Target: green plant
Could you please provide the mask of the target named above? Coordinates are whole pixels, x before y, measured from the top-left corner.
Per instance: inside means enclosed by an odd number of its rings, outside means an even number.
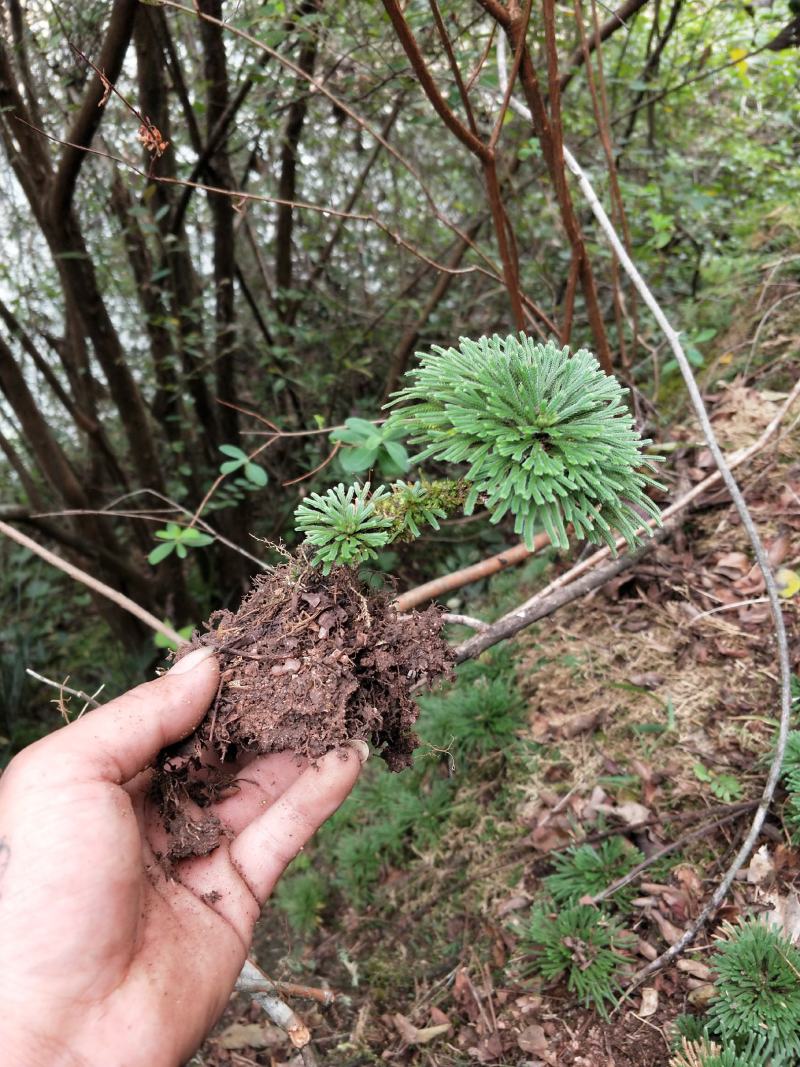
[[[179,559],[185,559],[189,548],[197,548],[213,544],[214,538],[200,531],[194,527],[182,527],[175,523],[167,523],[165,528],[155,531],[155,537],[161,541],[149,554],[147,558],[150,565],[156,565],[175,552]]]
[[[156,648],[163,649],[177,649],[176,642],[159,631],[154,634],[153,638],[153,642]],[[191,637],[195,627],[190,624],[177,629],[178,635],[188,641]],[[163,620],[166,625],[174,629],[174,625],[171,619],[168,618]]]
[[[315,565],[322,564],[324,574],[328,574],[334,564],[356,565],[377,557],[376,549],[388,544],[388,531],[392,521],[377,514],[377,506],[387,494],[385,487],[379,487],[370,497],[370,485],[346,487],[340,483],[325,494],[313,493],[296,508],[295,517],[297,530],[305,534],[307,543],[318,550],[312,560]]]
[[[593,896],[629,872],[642,857],[639,851],[619,837],[613,837],[596,847],[586,844],[571,848],[554,859],[554,872],[544,879],[545,887],[556,903],[563,906],[576,904],[585,896]],[[629,886],[618,891],[611,900],[622,909],[626,908],[636,891],[635,887]]]
[[[392,478],[404,473],[409,469],[410,463],[407,449],[400,443],[403,433],[398,428],[387,423],[377,424],[358,417],[351,417],[345,420],[344,428],[333,431],[330,435],[330,440],[346,445],[339,453],[339,463],[347,474],[358,474],[368,471],[377,466],[384,478]]]
[[[553,913],[540,905],[533,909],[527,928],[523,931],[522,942],[533,958],[535,970],[548,981],[565,980],[569,990],[585,1004],[594,1006],[603,1016],[607,1017],[606,1005],[614,1000],[619,988],[620,968],[628,961],[623,951],[632,944],[632,937],[605,913],[587,905],[576,905]]]
[[[707,1035],[692,1039],[684,1038],[670,1061],[670,1067],[764,1067],[768,1064],[772,1067],[789,1067],[793,1060],[778,1051],[770,1055],[768,1045],[763,1036],[753,1036],[743,1048],[730,1043],[722,1045],[710,1039]]]
[[[433,693],[421,695],[419,701],[425,725],[425,740],[434,748],[450,750],[455,760],[484,755],[490,752],[507,749],[516,744],[525,710],[525,703],[514,681],[513,666],[507,654],[498,654],[490,665],[466,663],[459,668],[457,683]]]
[[[340,887],[350,904],[360,908],[374,899],[376,885],[385,869],[404,864],[410,855],[432,848],[448,836],[471,801],[474,774],[480,782],[484,767],[496,784],[497,763],[475,762],[486,754],[516,745],[527,707],[516,685],[511,651],[500,647],[476,661],[461,665],[455,681],[444,690],[420,696],[422,712],[419,724],[424,746],[417,750],[413,768],[402,775],[392,774],[371,760],[361,776],[358,796],[347,801],[317,835],[317,856],[323,855],[330,871],[327,885]],[[480,801],[480,813],[503,812],[505,802],[501,790],[492,790],[492,799]],[[294,872],[283,879],[279,905],[287,911],[286,903],[294,894]],[[449,756],[447,777],[441,774],[445,749]],[[308,887],[298,882],[297,893],[303,898]],[[300,914],[306,906],[301,899],[294,908]]]
[[[676,1049],[687,1042],[697,1043],[707,1037],[707,1027],[704,1019],[700,1016],[685,1013],[676,1017],[673,1022],[673,1048]]]
[[[381,432],[364,420],[347,420],[355,425],[336,433],[368,442],[354,449],[357,463],[369,466],[396,435],[410,433],[413,443],[426,446],[413,460],[431,459],[471,465],[461,481],[395,482],[390,493],[381,485],[370,499],[367,485],[345,501],[342,483],[324,497],[314,494],[295,511],[297,528],[318,551],[314,559],[328,570],[335,564],[355,564],[374,557],[374,550],[400,538],[408,540],[420,535],[422,524],[438,528],[439,520],[459,506],[470,515],[480,498],[496,524],[510,511],[515,517],[515,529],[531,548],[540,523],[555,545],[567,547],[567,523],[571,523],[577,536],[615,546],[615,531],[620,531],[631,545],[638,543],[642,512],[658,520],[659,510],[644,491],[659,484],[654,480],[655,460],[642,454],[643,443],[624,404],[625,389],[601,370],[595,358],[585,349],[570,356],[568,348],[538,344],[521,335],[460,341],[460,350],[435,348],[411,374],[414,384],[395,394],[391,404],[406,403],[392,414]]]
[[[326,899],[326,883],[319,873],[314,870],[307,861],[295,860],[294,869],[290,879],[281,880],[276,890],[276,902],[285,914],[293,931],[302,936],[309,936],[319,923],[320,915]]]
[[[725,939],[719,942],[711,960],[711,965],[716,975],[717,996],[712,1000],[708,1013],[709,1027],[714,1036],[743,1048],[752,1037],[763,1037],[771,1050],[800,1054],[800,953],[774,928],[752,919],[736,927],[726,924]]]
[[[642,455],[643,445],[624,402],[625,392],[615,379],[604,374],[595,358],[584,348],[573,354],[551,342],[544,346],[523,335],[461,340],[458,349],[435,347],[431,353],[421,353],[420,365],[408,373],[414,383],[394,395],[392,405],[406,404],[391,415],[390,425],[403,429],[422,450],[412,459],[471,464],[464,480],[471,486],[463,508],[468,515],[482,497],[494,523],[511,511],[518,532],[530,547],[540,524],[556,545],[567,547],[566,523],[571,523],[577,536],[613,546],[615,529],[635,545],[642,512],[657,519],[660,512],[644,491],[654,484],[655,461]]]
[[[378,506],[378,513],[391,519],[390,540],[411,540],[420,536],[422,526],[429,526],[436,530],[440,528],[439,519],[443,518],[458,505],[444,498],[445,494],[457,498],[457,489],[452,482],[428,483],[396,481],[393,486],[391,494],[383,499]]]
[[[796,843],[800,840],[800,730],[791,730],[788,735],[782,771],[783,782],[787,791],[787,800],[784,810],[784,818],[792,836],[792,840]]]
[[[741,784],[737,778],[729,773],[717,774],[699,762],[693,765],[693,772],[698,781],[709,784],[712,793],[726,804],[741,798],[743,791]]]
[[[266,470],[258,464],[252,461],[248,455],[236,446],[228,444],[219,445],[219,451],[231,458],[220,465],[220,473],[224,475],[232,474],[241,470],[246,480],[245,485],[250,482],[250,487],[263,488],[268,483],[268,475]]]

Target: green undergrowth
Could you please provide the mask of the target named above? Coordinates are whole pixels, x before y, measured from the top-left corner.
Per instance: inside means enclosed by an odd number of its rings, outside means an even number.
[[[739,1067],[792,1067],[800,1061],[800,953],[779,930],[755,917],[734,926],[726,923],[709,962],[715,979],[716,992],[704,1016],[685,1015],[676,1020],[676,1054],[671,1062],[673,1066],[725,1067],[729,1064]]]
[[[302,859],[280,885],[276,899],[297,934],[310,934],[335,892],[359,909],[371,904],[383,873],[437,847],[448,836],[485,818],[492,811],[502,815],[508,807],[507,783],[498,778],[489,809],[471,796],[474,789],[497,777],[498,766],[530,747],[518,739],[524,722],[524,703],[516,685],[512,652],[500,647],[459,668],[454,682],[420,698],[421,714],[418,727],[422,742],[411,769],[400,774],[390,773],[378,759],[368,763],[357,790],[319,833],[314,850]]]
[[[471,843],[487,837],[495,841],[514,806],[518,783],[536,757],[533,744],[519,740],[526,724],[526,705],[517,683],[514,644],[506,643],[457,668],[453,682],[419,697],[421,712],[417,726],[422,742],[412,768],[399,774],[388,772],[380,759],[369,760],[355,792],[319,832],[314,843],[295,863],[279,885],[274,899],[297,936],[306,937],[343,902],[359,909],[382,905],[381,881],[390,869],[409,869],[417,858],[444,850],[455,836],[469,836]],[[547,552],[534,556],[514,572],[497,575],[488,590],[465,591],[454,607],[464,604],[489,621],[517,604],[521,592],[542,577],[554,555]],[[470,633],[460,627],[453,627],[453,641]]]
[[[42,561],[32,560],[25,549],[4,542],[0,547],[0,598],[7,607],[0,620],[0,770],[21,749],[62,725],[58,689],[41,682],[27,673],[28,668],[58,684],[64,684],[91,694],[99,691],[98,698],[101,702],[136,685],[151,670],[155,649],[149,643],[141,648],[127,646],[111,638],[105,621],[93,612],[89,592]],[[73,718],[84,706],[79,698],[62,695],[66,714]],[[68,673],[57,664],[70,664]]]

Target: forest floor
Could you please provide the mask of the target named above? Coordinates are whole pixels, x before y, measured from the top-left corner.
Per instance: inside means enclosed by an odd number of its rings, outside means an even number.
[[[714,990],[708,955],[720,922],[766,910],[795,937],[800,929],[800,855],[783,821],[780,793],[754,854],[714,921],[683,959],[648,981],[606,1018],[534,973],[524,937],[530,912],[565,845],[618,838],[649,862],[616,913],[631,935],[630,969],[641,967],[679,937],[709,897],[745,835],[764,782],[778,717],[775,642],[762,578],[724,490],[702,498],[675,534],[602,589],[523,633],[510,650],[485,653],[487,669],[430,706],[452,741],[429,741],[414,780],[421,804],[399,823],[398,809],[412,802],[380,767],[356,791],[349,813],[303,857],[303,870],[263,915],[254,955],[272,977],[334,991],[333,1005],[291,1001],[311,1031],[317,1062],[342,1067],[382,1063],[445,1065],[470,1064],[595,1067],[662,1067],[673,1057],[673,1021],[678,1014],[700,1012]],[[775,567],[800,568],[800,452],[796,433],[781,436],[739,472],[740,481]],[[245,997],[238,997],[193,1063],[205,1067],[302,1064],[301,1056]],[[798,373],[790,358],[752,385],[735,378],[708,397],[720,442],[731,451],[753,442],[773,417]],[[464,607],[487,617],[529,596],[544,580],[544,562],[533,560]],[[700,481],[713,464],[689,423],[671,428],[677,447],[668,466],[674,485]],[[800,654],[799,596],[784,600],[795,672]],[[514,676],[510,681],[490,672],[493,662]]]

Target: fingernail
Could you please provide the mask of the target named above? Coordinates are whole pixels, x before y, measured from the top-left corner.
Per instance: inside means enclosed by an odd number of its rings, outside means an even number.
[[[208,646],[204,646],[195,649],[182,658],[171,667],[167,673],[171,675],[178,675],[188,673],[200,664],[214,655],[214,649]]]
[[[361,739],[354,739],[346,742],[346,747],[349,747],[355,750],[362,765],[367,761],[370,755],[370,750],[367,742]]]

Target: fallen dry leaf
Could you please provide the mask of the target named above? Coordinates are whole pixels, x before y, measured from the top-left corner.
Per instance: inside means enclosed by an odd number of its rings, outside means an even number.
[[[689,993],[687,998],[690,1003],[697,1007],[705,1007],[716,995],[716,989],[714,985],[710,983],[705,983]]]
[[[774,539],[767,550],[768,561],[772,567],[778,567],[786,558],[791,548],[791,542],[789,537],[785,532]]]
[[[499,902],[495,907],[495,914],[499,919],[515,911],[517,911],[530,905],[532,898],[527,894],[522,893],[510,896]]]
[[[773,878],[775,873],[775,868],[774,863],[770,854],[768,845],[764,844],[754,853],[750,861],[747,871],[747,882],[754,885],[760,885]]]
[[[736,580],[741,577],[749,571],[751,567],[751,563],[747,555],[742,552],[730,552],[723,555],[718,559],[713,568],[714,572]]]
[[[634,801],[626,801],[616,807],[615,812],[623,821],[627,825],[631,826],[648,820],[651,816],[651,811],[645,806]]]
[[[554,732],[557,736],[567,739],[571,739],[581,734],[595,729],[601,721],[605,709],[597,708],[577,713],[562,720],[556,725]]]
[[[655,1014],[658,1009],[658,1003],[659,999],[658,990],[651,986],[642,988],[641,1004],[639,1012],[637,1013],[639,1018],[647,1018]]]
[[[711,977],[711,972],[710,968],[699,960],[689,958],[679,959],[676,965],[679,970],[705,982],[709,981]]]
[[[419,1028],[412,1024],[403,1014],[397,1013],[391,1017],[394,1025],[403,1040],[410,1045],[426,1045],[436,1038],[450,1031],[451,1025],[449,1021],[439,1024],[423,1028]]]
[[[636,949],[638,954],[651,961],[657,958],[658,954],[658,950],[652,945],[642,938],[637,938]]]
[[[779,595],[785,599],[789,599],[795,596],[800,590],[800,574],[795,570],[788,568],[781,568],[776,572],[775,577],[778,588]]]
[[[795,944],[800,943],[800,896],[796,890],[791,889],[785,893],[780,893],[776,891],[766,892],[760,891],[757,898],[759,902],[769,906],[770,910],[765,912],[762,918],[765,923],[776,926],[788,940]]]
[[[280,1028],[262,1023],[245,1024],[241,1023],[234,1023],[229,1026],[216,1037],[215,1041],[224,1049],[234,1051],[247,1048],[258,1050],[279,1047],[286,1043],[286,1034]]]
[[[658,926],[661,935],[667,943],[671,945],[677,942],[681,937],[683,932],[662,915],[656,908],[646,913]]]
[[[540,1055],[547,1051],[547,1041],[544,1029],[539,1025],[535,1024],[527,1027],[518,1035],[517,1042],[521,1050],[525,1052]]]

